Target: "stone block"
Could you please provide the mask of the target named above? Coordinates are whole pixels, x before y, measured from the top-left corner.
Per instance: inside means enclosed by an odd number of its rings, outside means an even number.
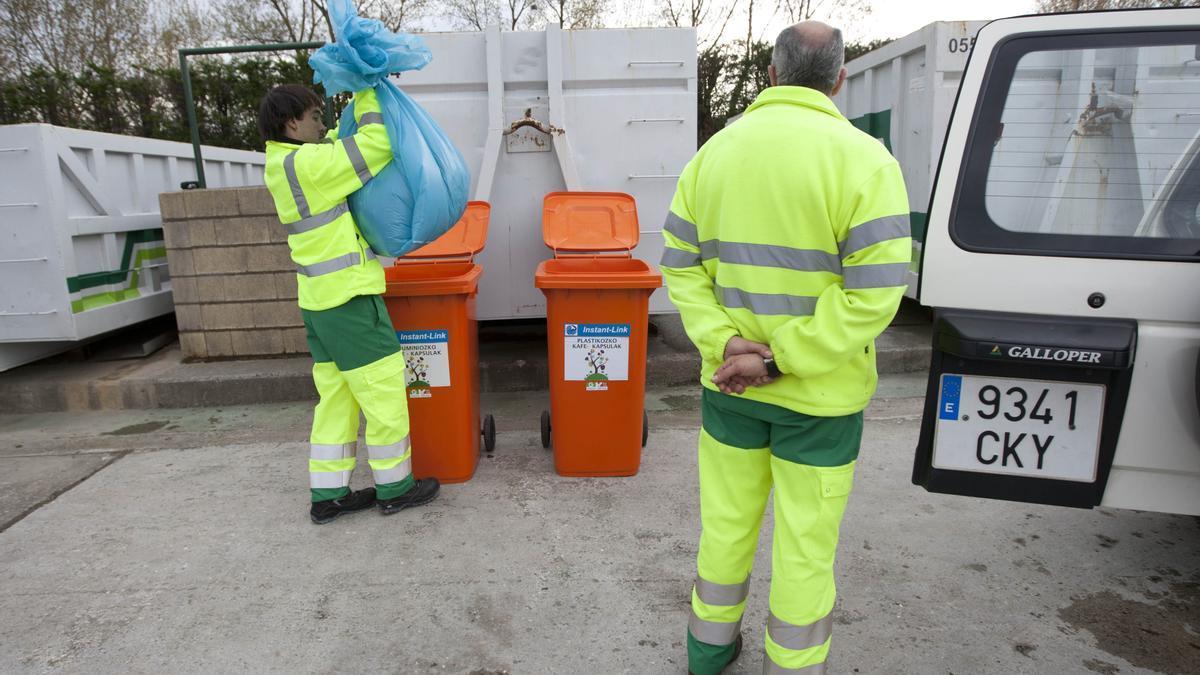
[[[231,333],[228,331],[207,331],[205,334],[205,342],[209,358],[229,357],[234,355],[232,344]]]
[[[240,188],[236,190],[239,210],[241,214],[246,216],[259,215],[269,215],[273,217],[276,213],[276,209],[268,189],[264,186]]]
[[[259,303],[224,303],[201,306],[202,320],[205,330],[243,329],[256,327],[256,309]]]
[[[274,300],[276,296],[276,291],[273,274],[240,274],[221,277],[224,282],[224,296],[227,301],[234,301]]]
[[[278,243],[287,245],[288,233],[286,228],[283,224],[279,222],[276,216],[267,216],[273,223],[268,230],[269,238],[269,243]]]
[[[179,192],[167,192],[159,194],[160,215],[164,221],[175,221],[187,218],[185,197],[186,193],[181,191]]]
[[[182,224],[187,230],[187,236],[188,248],[208,247],[217,246],[218,242],[215,225],[219,220],[208,218],[203,218],[186,221]]]
[[[193,304],[177,304],[175,306],[175,311],[177,326],[180,333],[191,331],[200,331],[204,328],[201,306]]]
[[[246,271],[261,272],[277,272],[296,269],[290,258],[290,251],[286,245],[276,244],[270,244],[250,247],[246,247],[247,255]]]
[[[265,330],[232,331],[231,336],[231,342],[234,355],[239,356],[249,356],[280,355],[284,353],[284,345],[281,330],[275,329]]]
[[[236,274],[247,271],[247,261],[248,253],[246,247],[223,247],[219,248],[197,248],[192,251],[196,275],[221,274]]]
[[[199,332],[181,332],[179,335],[180,346],[184,359],[200,359],[207,358],[208,355],[204,333]]]
[[[198,302],[205,304],[225,302],[227,300],[225,292],[225,275],[216,275],[214,276],[193,277],[196,287]]]
[[[273,243],[286,245],[288,234],[285,226],[278,220],[277,216],[273,215],[257,216],[253,217],[262,224],[267,236],[265,243]]]
[[[197,292],[196,277],[176,277],[171,280],[171,284],[173,295],[173,299],[176,304],[183,304],[196,303],[200,301]]]
[[[263,217],[254,217],[250,218],[227,218],[214,220],[217,244],[224,246],[234,245],[263,244],[270,242],[271,237],[268,231],[268,225]]]
[[[297,328],[290,328],[282,330],[285,353],[294,354],[305,354],[309,353],[309,349],[306,337],[306,330],[302,327]]]
[[[294,300],[298,299],[298,288],[297,275],[293,272],[281,272],[273,274],[275,286],[276,297],[281,300],[285,299]]]
[[[255,326],[261,328],[281,328],[302,326],[303,322],[299,308],[294,301],[284,301],[262,302],[256,304],[254,314]]]
[[[193,253],[189,250],[177,249],[167,249],[168,269],[172,278],[184,276],[191,276],[195,274]]]
[[[238,201],[235,194],[231,194],[232,190],[228,189],[199,189],[184,191],[187,218],[211,218],[219,216],[232,216],[238,214]]]
[[[177,249],[188,248],[187,239],[187,231],[183,221],[163,221],[164,241],[164,245],[168,250],[173,249]]]

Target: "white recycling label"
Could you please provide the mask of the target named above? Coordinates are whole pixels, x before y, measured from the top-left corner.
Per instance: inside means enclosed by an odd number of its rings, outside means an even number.
[[[415,391],[439,387],[447,387],[451,385],[449,369],[448,340],[448,329],[431,329],[416,331],[397,331],[397,336],[400,342],[406,363],[405,378],[411,395]]]
[[[610,381],[628,381],[630,324],[584,324],[566,323],[564,331],[564,379],[568,381],[585,381],[589,383],[589,389],[604,390],[603,383]]]

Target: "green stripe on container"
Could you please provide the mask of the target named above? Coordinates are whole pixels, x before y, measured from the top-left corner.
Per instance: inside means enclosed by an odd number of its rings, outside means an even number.
[[[137,288],[118,291],[109,292],[88,296],[79,300],[72,301],[72,313],[78,313],[140,297],[140,292]]]
[[[871,113],[849,120],[852,125],[870,135],[881,140],[890,153],[892,149],[890,136],[891,118],[891,110],[887,109],[879,112]]]
[[[77,313],[120,302],[140,297],[139,285],[140,275],[140,267],[144,262],[165,257],[166,253],[165,248],[141,249],[133,263],[134,268],[128,272],[129,282],[125,289],[94,294],[72,301],[72,313]]]
[[[927,232],[927,214],[920,212],[910,212],[910,227],[913,244],[912,251],[912,255],[909,268],[913,272],[919,274],[921,266],[921,251]]]
[[[911,235],[914,241],[924,242],[927,229],[927,214],[920,212],[909,212]]]
[[[122,282],[127,276],[132,266],[136,266],[136,262],[131,265],[136,245],[143,243],[159,242],[163,240],[163,230],[160,228],[132,231],[125,234],[125,242],[121,265],[117,270],[84,274],[67,278],[68,292],[75,293],[88,288]],[[162,250],[165,257],[165,247],[154,250]]]

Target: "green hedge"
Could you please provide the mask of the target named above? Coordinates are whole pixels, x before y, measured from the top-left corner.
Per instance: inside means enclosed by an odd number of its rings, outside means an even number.
[[[38,69],[20,77],[0,78],[0,124],[40,122],[61,126],[177,141],[190,141],[180,69],[141,69],[130,75],[95,66],[90,66],[80,73],[67,73]],[[206,144],[232,148],[259,150],[263,148],[256,129],[256,113],[261,96],[272,86],[285,83],[312,83],[312,74],[305,55],[287,59],[247,58],[228,61],[213,58],[193,59],[189,62],[201,140]],[[323,96],[320,86],[314,88]]]

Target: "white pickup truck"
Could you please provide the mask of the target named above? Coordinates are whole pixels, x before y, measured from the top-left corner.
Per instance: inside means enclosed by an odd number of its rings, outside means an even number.
[[[930,202],[917,298],[935,311],[934,346],[925,410],[912,481],[935,492],[1079,507],[1103,506],[1200,515],[1200,101],[1200,9],[1170,9],[1016,17],[989,23],[978,32],[951,117]]]

